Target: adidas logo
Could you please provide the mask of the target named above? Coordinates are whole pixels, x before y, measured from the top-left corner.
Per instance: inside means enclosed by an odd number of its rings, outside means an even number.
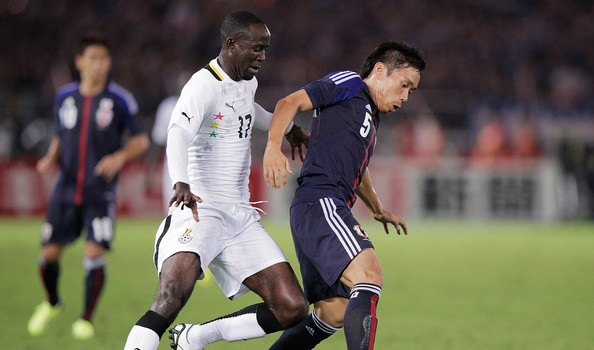
[[[313,336],[315,331],[314,329],[309,326],[306,326],[306,329],[311,336]]]

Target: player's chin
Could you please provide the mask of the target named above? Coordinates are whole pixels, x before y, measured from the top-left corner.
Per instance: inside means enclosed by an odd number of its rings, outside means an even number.
[[[256,73],[246,72],[247,73],[243,74],[243,80],[252,80],[250,79],[254,78],[255,74]]]

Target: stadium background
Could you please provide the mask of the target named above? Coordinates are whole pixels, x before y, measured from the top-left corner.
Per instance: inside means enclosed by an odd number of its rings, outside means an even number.
[[[364,56],[381,40],[403,39],[417,44],[426,54],[428,65],[420,87],[406,107],[383,123],[377,155],[385,157],[372,163],[387,170],[379,184],[382,193],[390,193],[391,205],[408,216],[501,218],[508,217],[551,220],[592,218],[593,214],[594,162],[593,158],[594,130],[594,48],[590,43],[594,34],[592,2],[571,0],[477,1],[458,0],[441,3],[429,1],[277,1],[273,0],[153,1],[78,1],[4,0],[0,2],[0,146],[2,197],[0,215],[40,215],[51,179],[40,179],[30,166],[47,149],[52,127],[51,106],[56,88],[73,79],[73,46],[81,33],[94,29],[105,32],[113,44],[113,77],[136,95],[145,124],[150,131],[158,102],[178,89],[177,79],[181,72],[194,72],[219,52],[219,22],[232,9],[248,9],[256,12],[270,25],[272,40],[265,67],[259,74],[260,87],[257,99],[270,110],[278,98],[335,69],[358,69]],[[121,203],[121,214],[159,214],[158,164],[161,154],[155,146],[132,170],[131,181],[120,199],[134,197],[134,203]],[[254,155],[257,165],[267,136],[263,132],[254,137]],[[258,199],[268,196],[259,176],[251,177]],[[496,178],[488,177],[492,169],[503,170]],[[309,126],[309,116],[298,116],[304,125]],[[272,215],[286,210],[272,206]],[[466,200],[483,196],[478,204]],[[508,189],[509,194],[498,195],[500,188]],[[518,193],[530,197],[524,203]]]

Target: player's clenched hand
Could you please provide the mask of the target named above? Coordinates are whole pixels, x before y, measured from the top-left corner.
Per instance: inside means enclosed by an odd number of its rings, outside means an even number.
[[[180,182],[175,183],[175,191],[172,197],[169,202],[170,207],[173,203],[177,207],[182,204],[191,209],[194,218],[198,223],[199,219],[197,210],[196,203],[202,203],[202,199],[194,194],[190,191],[190,186],[186,183]]]
[[[104,156],[97,164],[94,170],[95,175],[104,177],[107,181],[111,181],[114,177],[121,169],[124,165],[126,161],[125,157],[120,153],[117,152]]]
[[[285,135],[285,137],[289,143],[291,148],[291,152],[292,160],[295,160],[295,149],[297,149],[301,160],[303,162],[305,158],[302,147],[303,145],[307,150],[310,135],[308,131],[295,123],[290,131],[290,132]]]
[[[388,224],[392,224],[396,229],[399,236],[400,234],[401,227],[405,235],[409,234],[408,233],[406,223],[400,218],[394,214],[387,211],[383,210],[379,213],[374,213],[374,219],[378,221],[383,223],[386,234],[389,234]]]
[[[267,147],[264,154],[263,161],[263,173],[266,183],[274,188],[279,188],[287,184],[287,173],[292,173],[292,171],[288,160],[280,150],[275,148]]]

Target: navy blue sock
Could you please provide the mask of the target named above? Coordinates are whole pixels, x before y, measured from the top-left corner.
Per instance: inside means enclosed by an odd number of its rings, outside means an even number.
[[[98,257],[96,258],[85,258],[84,263],[86,272],[85,281],[85,294],[84,309],[82,318],[90,322],[94,313],[94,312],[105,283],[105,257]]]
[[[58,294],[58,280],[60,273],[60,266],[59,262],[48,263],[41,257],[39,268],[40,273],[43,284],[46,291],[48,301],[53,307],[61,301]]]
[[[381,294],[381,287],[370,283],[360,283],[354,285],[351,291],[351,295],[345,312],[344,323],[345,336],[348,350],[370,350],[374,348],[374,344],[377,324],[376,309],[379,298]]]
[[[339,328],[333,327],[323,321],[313,312],[298,324],[284,331],[274,344],[270,348],[270,350],[306,350],[313,349],[316,345],[336,332]]]

